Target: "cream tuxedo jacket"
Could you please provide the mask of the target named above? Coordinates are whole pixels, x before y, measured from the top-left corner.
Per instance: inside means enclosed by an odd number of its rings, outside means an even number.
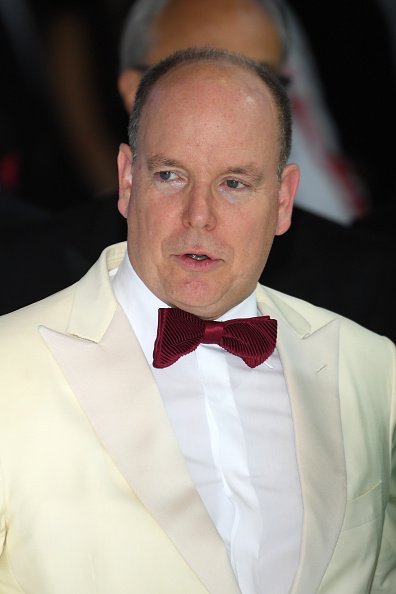
[[[43,301],[0,319],[0,594],[237,594],[239,590],[223,545],[191,481],[171,429],[155,383],[135,337],[112,292],[107,270],[119,265],[125,251],[124,243],[108,248],[87,275],[75,285]],[[396,488],[392,450],[395,429],[394,350],[391,342],[327,311],[259,286],[257,296],[260,309],[279,320],[278,348],[287,381],[295,427],[297,456],[304,503],[304,520],[300,561],[291,594],[335,594],[396,593]],[[271,585],[263,584],[261,593],[272,594]]]

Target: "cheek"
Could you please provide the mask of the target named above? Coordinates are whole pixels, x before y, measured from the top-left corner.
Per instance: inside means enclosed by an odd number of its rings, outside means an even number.
[[[234,227],[234,231],[233,235],[235,239],[235,245],[238,246],[241,256],[248,259],[252,263],[262,259],[267,253],[272,243],[276,228],[277,217],[274,209],[266,209],[260,212],[256,209],[246,217],[240,216]]]
[[[153,256],[161,252],[164,241],[171,235],[175,228],[174,216],[169,208],[161,201],[150,200],[148,198],[142,201],[137,200],[130,212],[129,225],[129,237],[131,242],[138,248],[145,250],[146,257]]]

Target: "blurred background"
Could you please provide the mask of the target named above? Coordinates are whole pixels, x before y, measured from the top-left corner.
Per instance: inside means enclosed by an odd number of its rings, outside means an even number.
[[[54,0],[0,0],[0,55],[2,78],[0,136],[1,182],[3,188],[31,205],[33,209],[59,211],[82,201],[91,200],[112,189],[116,183],[115,157],[120,140],[124,138],[126,118],[117,91],[118,39],[123,19],[130,5],[126,0],[71,1]]]
[[[117,177],[116,158],[119,142],[126,142],[127,114],[117,88],[120,64],[119,47],[127,16],[135,3],[125,0],[0,0],[0,65],[1,71],[0,118],[0,239],[3,275],[7,282],[1,290],[0,314],[27,304],[77,280],[94,261],[103,247],[113,241],[120,241],[125,236],[125,223],[116,212]],[[356,261],[362,248],[362,258],[371,244],[381,278],[389,276],[382,290],[389,292],[393,277],[389,254],[394,248],[394,218],[396,194],[396,173],[394,144],[396,136],[396,3],[392,0],[338,0],[316,3],[306,0],[289,0],[289,5],[303,31],[325,104],[345,158],[364,191],[365,207],[351,219],[331,221],[343,228],[339,234],[345,242],[345,229],[350,231]],[[340,311],[369,326],[363,317],[336,304]],[[291,292],[289,285],[278,279],[274,271],[274,287]],[[333,301],[327,303],[325,294],[318,304],[334,309]],[[317,232],[308,249],[312,251],[322,232]],[[312,297],[301,290],[295,289],[293,293],[304,298]],[[338,279],[335,271],[330,281],[334,284]],[[362,292],[368,281],[362,277]],[[109,224],[116,215],[118,222]],[[333,248],[329,239],[328,252]]]

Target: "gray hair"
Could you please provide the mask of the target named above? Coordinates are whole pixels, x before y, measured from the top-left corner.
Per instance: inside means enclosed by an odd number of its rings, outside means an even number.
[[[279,178],[290,156],[292,136],[292,120],[290,103],[284,87],[270,68],[247,58],[240,54],[214,48],[188,48],[174,53],[149,69],[142,78],[137,90],[134,103],[129,122],[128,131],[129,144],[135,160],[138,150],[138,136],[142,112],[152,90],[158,81],[167,73],[185,64],[189,64],[205,62],[211,63],[218,62],[225,62],[251,72],[259,78],[270,91],[276,106],[278,114],[279,134],[279,159],[277,171]]]
[[[136,0],[127,14],[121,34],[119,53],[120,73],[129,68],[135,68],[144,64],[151,40],[151,31],[153,23],[156,17],[166,5],[169,0]],[[271,16],[277,28],[281,40],[283,51],[283,61],[285,61],[288,49],[288,40],[289,38],[287,8],[283,0],[258,0],[258,4],[262,6]]]

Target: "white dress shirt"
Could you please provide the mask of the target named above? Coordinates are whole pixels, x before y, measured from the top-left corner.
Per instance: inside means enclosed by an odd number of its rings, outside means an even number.
[[[112,279],[115,294],[139,341],[158,386],[165,407],[192,479],[209,514],[226,546],[242,594],[287,594],[291,586],[299,559],[303,509],[296,458],[293,423],[289,398],[280,360],[277,351],[265,362],[252,370],[241,359],[227,352],[217,345],[199,345],[195,351],[182,357],[173,365],[164,369],[155,369],[152,365],[152,355],[157,329],[158,308],[169,307],[151,293],[134,271],[127,255]],[[258,316],[256,300],[254,293],[223,316],[220,320]]]

